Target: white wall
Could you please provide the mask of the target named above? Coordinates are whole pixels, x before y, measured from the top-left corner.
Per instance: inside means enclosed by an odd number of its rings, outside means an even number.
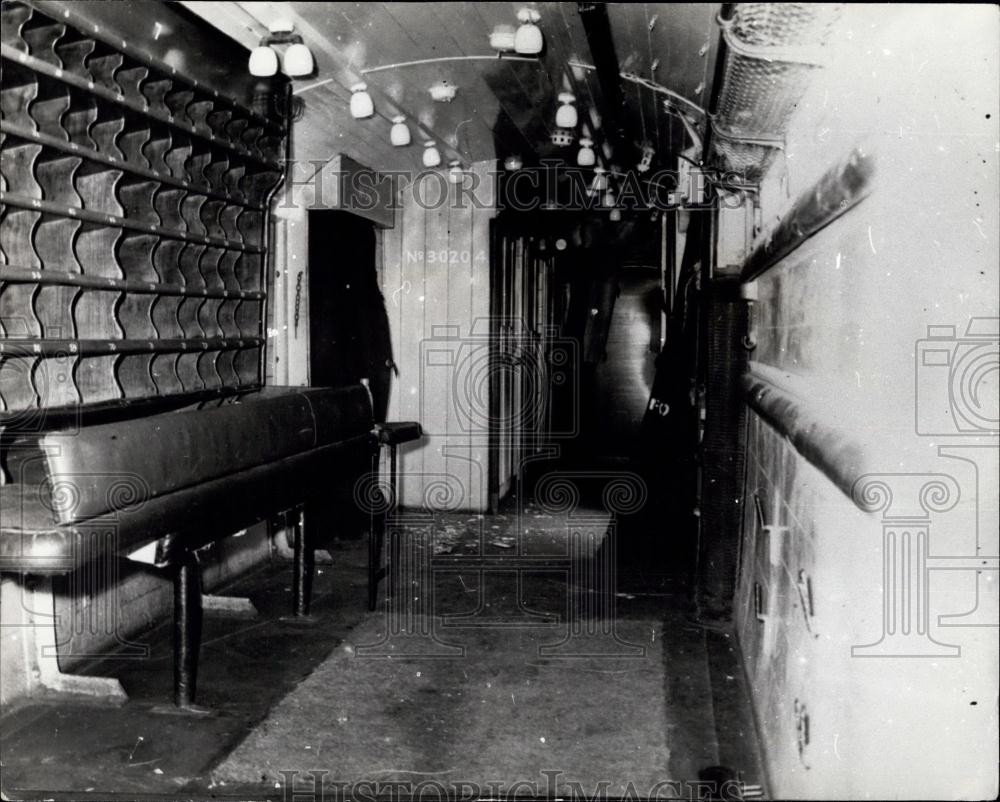
[[[877,154],[876,192],[760,278],[759,345],[752,358],[795,375],[811,404],[864,445],[868,471],[888,474],[943,473],[954,477],[963,496],[951,511],[931,515],[930,555],[977,556],[985,557],[998,554],[997,462],[982,460],[978,488],[974,466],[939,454],[938,447],[951,442],[984,446],[975,455],[996,458],[996,438],[924,436],[917,432],[916,393],[938,393],[940,409],[948,405],[947,387],[918,368],[918,345],[929,325],[955,325],[961,337],[970,318],[998,316],[998,145],[998,15],[995,7],[849,6],[838,34],[839,55],[803,104],[789,137],[786,162],[778,161],[762,192],[766,230],[834,162],[860,142]],[[772,793],[778,797],[847,798],[995,798],[997,791],[997,570],[932,570],[929,574],[930,636],[940,643],[960,646],[958,656],[852,657],[852,647],[878,641],[883,631],[882,521],[879,514],[863,512],[768,425],[752,415],[749,440],[746,516],[739,590],[739,632],[766,751]],[[787,526],[772,555],[767,536],[757,530],[751,504],[755,491],[764,501],[768,522]],[[754,611],[754,585],[761,587],[769,620],[759,622]],[[976,626],[944,626],[971,622],[938,618],[977,609]],[[809,579],[815,613],[809,617],[798,583]],[[800,748],[802,705],[809,720],[809,742]],[[903,487],[897,486],[895,503],[902,504]]]

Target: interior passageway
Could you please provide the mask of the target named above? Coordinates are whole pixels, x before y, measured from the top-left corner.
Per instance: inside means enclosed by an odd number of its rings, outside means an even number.
[[[312,787],[314,770],[334,789],[400,782],[437,788],[457,785],[564,792],[605,790],[613,797],[627,793],[630,782],[639,796],[691,787],[708,766],[739,765],[746,784],[760,784],[754,731],[735,643],[725,634],[707,631],[691,622],[687,580],[668,571],[652,571],[618,591],[602,568],[595,569],[593,549],[603,546],[611,518],[599,505],[578,507],[572,516],[513,498],[496,514],[403,512],[400,533],[415,562],[392,605],[364,614],[366,553],[362,543],[346,541],[331,546],[332,563],[320,561],[308,623],[286,617],[290,588],[287,564],[278,559],[221,590],[228,597],[249,596],[260,614],[249,621],[209,615],[205,625],[199,699],[216,714],[204,719],[164,715],[156,709],[171,681],[169,630],[163,626],[141,639],[152,651],[146,660],[108,659],[90,664],[86,673],[119,677],[131,699],[119,709],[38,701],[6,718],[3,733],[5,787],[15,794],[29,793],[43,785],[57,797],[89,786],[125,800],[139,794],[209,794],[216,798],[282,798],[293,781],[299,791]],[[573,565],[570,542],[584,531]],[[425,558],[435,566],[432,582],[427,576]]]
[[[1000,578],[1000,12],[992,5],[796,3],[432,3],[0,0],[0,794],[4,799],[473,800],[997,798]]]

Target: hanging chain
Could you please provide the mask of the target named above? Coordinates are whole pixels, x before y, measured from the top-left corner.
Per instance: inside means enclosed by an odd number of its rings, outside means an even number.
[[[296,339],[298,338],[298,331],[300,319],[300,312],[303,276],[303,272],[299,271],[297,275],[296,281],[294,305],[293,332]]]

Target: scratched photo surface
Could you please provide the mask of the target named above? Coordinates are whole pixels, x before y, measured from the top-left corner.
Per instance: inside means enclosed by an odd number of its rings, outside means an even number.
[[[1000,10],[989,4],[460,2],[428,3],[1,0],[0,46],[0,792],[7,800],[509,800],[997,799],[1000,741]]]

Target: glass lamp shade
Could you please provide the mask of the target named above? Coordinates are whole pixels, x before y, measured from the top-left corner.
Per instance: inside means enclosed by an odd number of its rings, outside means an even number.
[[[580,149],[577,156],[577,165],[583,167],[589,167],[594,165],[596,161],[596,155],[592,147],[593,144],[591,140],[585,138],[580,140]]]
[[[655,151],[650,145],[646,145],[643,150],[641,159],[636,168],[638,172],[643,173],[647,172],[650,169]]]
[[[518,19],[522,23],[517,30],[515,37],[514,48],[517,53],[524,55],[538,55],[542,50],[545,43],[540,28],[535,24],[541,18],[537,11],[527,8],[522,8],[518,13]]]
[[[294,27],[293,22],[286,18],[278,18],[271,22],[268,27],[270,33],[276,35],[292,34]]]
[[[495,49],[502,52],[509,52],[515,50],[516,34],[514,26],[505,24],[496,25],[489,38],[490,46]]]
[[[567,245],[567,241],[563,238],[558,238],[556,241],[555,246],[557,250],[562,251],[566,249]]]
[[[250,55],[248,68],[251,75],[258,77],[267,77],[274,76],[278,70],[278,55],[270,46],[262,45],[253,49]]]
[[[433,168],[439,166],[441,162],[441,156],[433,141],[425,143],[422,159],[423,166],[427,168]]]
[[[615,222],[619,222],[621,219],[621,211],[617,208],[612,208],[610,212],[610,221]]]
[[[409,128],[405,123],[405,116],[398,116],[393,118],[393,124],[390,133],[390,140],[392,145],[396,147],[403,147],[409,145],[411,141],[411,136]]]
[[[601,167],[595,167],[595,175],[592,187],[595,193],[600,192],[605,192],[608,188],[608,182],[605,169]]]
[[[459,161],[456,160],[449,163],[449,181],[453,184],[461,184],[463,180],[464,175]]]
[[[578,121],[578,115],[576,107],[573,104],[575,97],[569,93],[561,93],[559,96],[560,105],[557,111],[556,118],[556,125],[563,128],[576,128]]]
[[[355,84],[351,89],[352,93],[350,104],[350,109],[352,116],[356,119],[362,119],[372,116],[374,112],[373,102],[367,91],[366,83]]]
[[[606,207],[614,207],[615,203],[615,198],[613,192],[609,189],[605,194],[603,198],[603,205]]]
[[[294,43],[288,47],[284,55],[283,62],[283,70],[285,74],[292,78],[310,75],[314,70],[314,61],[310,50],[305,44],[299,43]]]
[[[516,171],[521,169],[523,165],[523,162],[519,156],[515,155],[511,155],[506,158],[504,164],[506,170],[511,171]]]

